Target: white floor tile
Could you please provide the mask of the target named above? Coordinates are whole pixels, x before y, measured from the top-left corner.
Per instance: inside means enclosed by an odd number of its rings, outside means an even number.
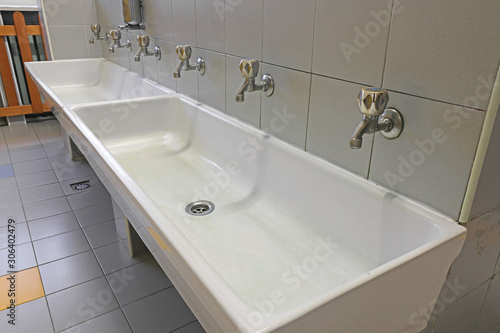
[[[15,206],[17,206],[21,204],[21,200],[19,195],[19,191],[17,189],[13,191],[3,192],[0,193],[0,209]]]
[[[71,208],[68,203],[65,197],[58,198],[47,200],[30,203],[24,204],[24,208],[27,220],[29,221],[63,213],[70,212]]]
[[[1,178],[0,181],[0,192],[7,192],[14,191],[18,189],[15,177],[11,177],[7,178]]]
[[[6,152],[0,152],[0,165],[11,164],[10,155]]]
[[[21,223],[26,221],[26,219],[24,213],[23,206],[19,205],[16,206],[4,208],[0,208],[0,227],[3,227],[7,225],[9,219],[13,219],[16,223]]]
[[[89,251],[66,258],[62,259],[39,266],[41,276],[45,291],[47,295],[59,291],[99,277],[103,275],[92,251]]]
[[[57,332],[76,325],[118,308],[118,304],[115,299],[105,278],[101,278],[90,281],[59,292],[48,296],[47,299],[54,323],[55,328]],[[103,330],[99,329],[96,331],[81,331],[84,332],[108,332]]]
[[[81,230],[77,230],[47,238],[32,242],[33,244],[37,258],[38,264],[41,265],[49,262],[67,257],[90,250],[91,249],[87,240],[84,234]]]
[[[66,167],[59,169],[54,169],[55,173],[59,180],[62,181],[79,178],[93,175],[94,173],[91,167],[87,164],[79,164],[81,165],[77,165]]]
[[[86,160],[72,160],[69,154],[63,154],[65,155],[52,156],[48,158],[50,162],[50,163],[54,169],[59,169],[67,167],[72,166],[83,164],[87,164]]]
[[[23,203],[29,203],[52,199],[65,196],[59,183],[54,183],[35,187],[28,188],[20,190],[21,200],[22,198]]]
[[[55,174],[52,170],[48,170],[40,172],[16,176],[17,181],[19,189],[23,189],[45,185],[59,182]]]
[[[41,219],[35,220],[28,222],[28,226],[30,231],[31,237],[33,241],[57,235],[65,233],[70,231],[77,230],[81,228],[73,212],[69,212],[62,214],[56,215]]]
[[[56,142],[51,142],[43,145],[45,152],[48,157],[64,155],[68,153],[67,149],[65,148],[64,143],[63,141],[54,141]]]
[[[36,149],[27,150],[21,151],[11,152],[10,154],[12,162],[16,163],[34,160],[45,158],[47,157],[43,148],[38,148]]]
[[[43,171],[52,170],[52,168],[47,158],[46,158],[35,160],[23,162],[13,164],[13,168],[16,176],[18,176],[33,173],[37,173]]]

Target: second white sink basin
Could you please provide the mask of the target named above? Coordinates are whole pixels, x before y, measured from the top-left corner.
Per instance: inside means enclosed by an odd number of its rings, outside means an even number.
[[[84,59],[37,62],[26,63],[26,67],[43,95],[60,107],[68,105],[83,104],[156,96],[168,95],[171,91],[124,68],[102,58],[96,59]]]

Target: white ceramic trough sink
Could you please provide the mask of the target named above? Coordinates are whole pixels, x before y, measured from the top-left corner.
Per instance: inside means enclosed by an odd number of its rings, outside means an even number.
[[[163,245],[163,252],[201,304],[194,312],[210,314],[199,319],[209,332],[385,332],[418,332],[427,321],[451,263],[458,254],[465,238],[465,229],[452,220],[421,205],[284,143],[221,113],[191,100],[173,96],[142,100],[135,109],[123,102],[67,108],[67,125],[74,138],[81,142],[84,151],[99,167],[124,197],[132,197],[147,218],[148,227],[155,231]],[[204,216],[191,216],[184,211],[187,204],[197,200],[210,200],[215,206],[214,212]]]
[[[84,104],[145,97],[165,95],[169,94],[171,91],[124,68],[102,58],[95,59],[83,59],[37,62],[26,63],[26,67],[43,96],[60,107],[77,104]]]

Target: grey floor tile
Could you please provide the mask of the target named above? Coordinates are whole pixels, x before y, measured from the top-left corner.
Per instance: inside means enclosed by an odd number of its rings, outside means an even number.
[[[3,333],[19,333],[24,332],[29,333],[33,332],[40,333],[54,333],[51,318],[48,309],[45,297],[44,297],[22,304],[17,307],[17,312],[19,315],[16,321],[16,326],[9,325],[6,319],[7,310],[0,311],[0,316],[3,320],[0,320],[0,331]]]
[[[84,234],[81,230],[77,230],[47,238],[32,242],[33,244],[39,265],[87,251],[91,249],[87,240]]]
[[[94,225],[83,229],[92,248],[97,248],[109,244],[113,243],[118,241],[117,233],[116,232],[116,228],[114,220]]]
[[[87,176],[85,177],[60,182],[63,190],[67,196],[68,195],[69,195],[77,193],[81,193],[84,191],[92,190],[103,186],[96,176]],[[79,191],[75,192],[71,186],[73,184],[83,182],[87,182],[91,186],[87,189],[82,191]]]
[[[5,178],[14,177],[14,172],[12,164],[8,164],[4,165],[1,165],[0,168],[0,179]]]
[[[103,186],[92,190],[74,194],[67,197],[70,204],[73,210],[79,210],[88,207],[98,205],[104,203],[111,202],[111,197],[107,191]]]
[[[77,230],[81,228],[73,212],[69,212],[57,215],[56,215],[41,219],[35,220],[28,222],[28,226],[30,231],[31,237],[33,241],[57,235],[65,233],[70,231]]]
[[[70,212],[71,208],[68,203],[65,197],[60,197],[53,199],[47,200],[30,203],[25,204],[24,207],[27,220],[29,221],[46,217],[63,213]]]
[[[0,261],[0,276],[6,275],[8,271],[19,271],[23,270],[37,266],[37,262],[34,255],[33,248],[31,243],[25,243],[21,245],[16,245],[15,250],[15,260],[14,267],[10,267],[7,260],[9,252],[7,248],[0,250],[0,258],[3,258]]]
[[[10,154],[9,156],[8,152],[1,152],[0,150],[0,165],[12,164],[11,163]]]
[[[99,278],[47,296],[47,298],[56,331],[58,332],[76,325],[118,308],[118,304],[111,291],[105,277]],[[107,332],[101,328],[95,331],[81,331],[84,332]]]
[[[29,231],[27,225],[24,221],[23,223],[16,222],[14,225],[15,244],[18,245],[26,243],[31,242]],[[8,226],[0,227],[0,249],[6,248],[8,244],[8,237],[9,231]]]
[[[87,160],[72,160],[69,154],[66,153],[65,155],[52,156],[48,158],[54,170],[55,169],[60,169],[66,167],[78,165],[83,164],[87,164]]]
[[[132,327],[134,333],[169,332],[186,325],[197,320],[176,290],[173,287],[147,297],[123,307],[124,312]]]
[[[25,150],[21,151],[13,152],[10,153],[11,159],[13,163],[17,163],[22,162],[34,160],[46,158],[47,157],[43,148],[36,148],[38,149]]]
[[[183,327],[172,332],[173,333],[204,333],[206,332],[198,321],[193,322]]]
[[[102,272],[98,264],[92,251],[89,251],[53,262],[39,266],[41,276],[46,294],[50,294],[102,276]]]
[[[75,214],[79,222],[83,228],[100,223],[114,219],[113,209],[112,202],[105,202],[105,203],[88,207],[80,210],[75,210]]]
[[[47,158],[43,158],[41,159],[35,160],[18,163],[14,163],[13,166],[14,171],[16,176],[18,176],[33,173],[37,173],[43,171],[52,170],[52,168]]]
[[[172,284],[154,258],[149,260],[145,261],[108,275],[107,278],[121,306],[123,306],[150,295],[172,286]]]
[[[45,185],[59,182],[52,169],[47,171],[43,171],[36,173],[21,175],[16,176],[17,184],[18,182],[19,189],[23,189]]]
[[[0,208],[6,208],[8,207],[17,206],[21,204],[20,195],[19,197],[19,192],[16,188],[16,190],[5,192],[0,192]]]
[[[129,252],[121,242],[117,242],[99,248],[94,250],[94,251],[105,274],[108,274],[117,271],[126,267],[131,266],[147,259],[152,258],[152,255],[148,252],[135,257],[131,259]]]
[[[59,183],[54,183],[52,184],[42,185],[40,186],[28,188],[20,190],[21,198],[24,204],[29,203],[51,199],[65,196],[63,192]]]
[[[21,223],[26,221],[24,213],[23,206],[19,205],[16,206],[4,208],[0,208],[0,227],[3,227],[7,225],[9,219],[13,219],[16,223]]]
[[[43,147],[38,139],[35,140],[27,141],[15,141],[8,143],[7,142],[9,152],[14,152],[27,150],[31,150],[41,148]]]
[[[7,178],[0,178],[0,192],[6,192],[13,191],[18,189],[16,179],[15,177],[11,177]]]
[[[93,175],[94,173],[91,167],[87,164],[82,164],[78,165],[70,166],[58,169],[54,169],[56,175],[60,181],[62,181],[74,179]]]
[[[68,330],[62,331],[62,333],[89,332],[122,333],[133,333],[121,309],[117,309],[112,311],[78,325]]]
[[[64,155],[68,153],[68,152],[65,147],[63,141],[54,141],[56,142],[52,142],[44,144],[43,147],[47,156],[49,157],[54,156]]]

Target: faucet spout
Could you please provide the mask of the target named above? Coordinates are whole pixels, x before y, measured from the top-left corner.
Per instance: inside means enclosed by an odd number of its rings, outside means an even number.
[[[139,62],[141,58],[142,53],[143,55],[143,50],[141,47],[136,53],[134,57],[134,60],[135,62]]]
[[[180,78],[181,76],[181,74],[180,73],[183,68],[185,64],[184,60],[183,62],[182,60],[178,65],[174,71],[173,75],[175,79],[176,78]]]
[[[374,133],[376,129],[376,125],[378,120],[378,116],[363,116],[362,120],[359,124],[349,142],[350,148],[353,149],[359,149],[362,147],[363,135],[366,134]]]
[[[235,98],[236,102],[244,102],[244,94],[246,91],[250,91],[251,85],[251,80],[249,80],[245,79],[243,83],[241,85],[238,90]]]
[[[115,51],[115,46],[117,46],[117,42],[114,40],[113,40],[110,45],[108,49],[110,53],[114,53]]]

